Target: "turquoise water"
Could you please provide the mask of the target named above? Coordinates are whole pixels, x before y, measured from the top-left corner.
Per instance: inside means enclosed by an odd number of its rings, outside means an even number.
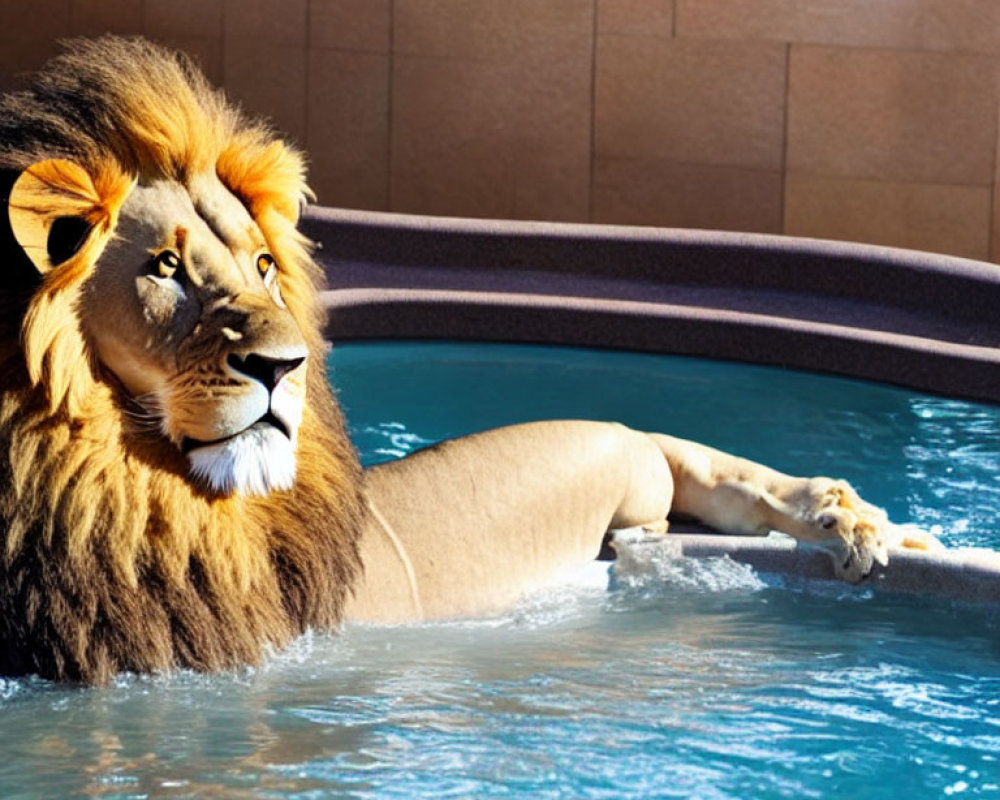
[[[1000,623],[992,610],[876,594],[869,589],[764,577],[724,559],[703,562],[662,560],[610,593],[601,573],[532,599],[502,619],[393,629],[351,627],[338,636],[308,636],[258,669],[208,677],[186,673],[148,678],[124,677],[107,689],[79,690],[26,680],[0,682],[0,798],[652,797],[743,798],[851,798],[1000,797]],[[844,474],[899,519],[936,526],[950,544],[998,544],[1000,410],[851,381],[751,367],[647,356],[515,347],[395,344],[342,346],[330,362],[359,445],[370,463],[440,438],[495,424],[552,416],[610,418],[700,439],[794,471]]]
[[[617,420],[638,429],[658,431],[692,439],[769,464],[790,474],[839,476],[850,480],[867,499],[887,509],[893,521],[916,523],[939,532],[948,545],[1000,547],[1000,407],[930,396],[880,384],[751,365],[634,353],[546,347],[433,343],[373,343],[336,347],[330,361],[355,440],[368,464],[395,458],[434,441],[495,426],[539,419],[566,418]]]

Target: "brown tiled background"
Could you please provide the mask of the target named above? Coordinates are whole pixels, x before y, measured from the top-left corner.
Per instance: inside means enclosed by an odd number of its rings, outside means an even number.
[[[193,53],[210,76],[253,112],[264,113],[310,154],[313,186],[323,204],[417,213],[715,228],[849,239],[1000,261],[1000,206],[997,202],[1000,2],[991,0],[0,0],[0,82],[11,88],[55,51],[58,37],[103,32],[142,33]]]

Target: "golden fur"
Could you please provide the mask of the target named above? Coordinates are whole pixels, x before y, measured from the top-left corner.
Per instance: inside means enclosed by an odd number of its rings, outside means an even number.
[[[73,43],[41,73],[31,89],[0,100],[0,189],[8,194],[17,177],[35,164],[36,190],[76,209],[93,227],[76,255],[41,276],[16,243],[4,213],[0,291],[0,672],[98,683],[123,670],[145,672],[180,667],[216,669],[257,662],[269,646],[280,646],[309,627],[329,628],[339,623],[345,599],[358,570],[357,539],[363,519],[360,471],[326,382],[316,286],[318,271],[294,225],[306,192],[302,156],[232,108],[186,60],[145,41],[110,38]],[[180,181],[205,169],[212,170],[247,207],[282,267],[278,278],[282,295],[311,349],[307,402],[298,445],[298,473],[294,489],[262,497],[214,496],[190,481],[182,454],[165,439],[136,435],[123,391],[98,361],[80,328],[81,289],[115,229],[116,212],[135,180],[165,177]],[[80,169],[54,169],[49,159],[65,159]]]

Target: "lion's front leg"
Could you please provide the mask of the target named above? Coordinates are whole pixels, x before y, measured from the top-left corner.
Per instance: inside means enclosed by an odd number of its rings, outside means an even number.
[[[883,511],[861,499],[847,482],[825,478],[799,478],[786,475],[763,465],[685,440],[658,434],[651,434],[669,463],[675,484],[675,493],[672,511],[689,515],[722,532],[736,534],[763,534],[775,530],[829,549],[837,577],[853,582],[860,581],[870,573],[876,564],[886,564],[888,559],[886,536],[889,521]]]

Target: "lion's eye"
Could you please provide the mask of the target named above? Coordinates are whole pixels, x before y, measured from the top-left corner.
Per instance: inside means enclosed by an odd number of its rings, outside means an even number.
[[[256,259],[256,265],[259,272],[264,279],[267,285],[274,277],[277,265],[275,259],[269,253],[260,253]]]
[[[157,273],[164,278],[173,278],[176,272],[181,266],[181,260],[178,254],[171,250],[165,250],[154,256],[154,263]]]

